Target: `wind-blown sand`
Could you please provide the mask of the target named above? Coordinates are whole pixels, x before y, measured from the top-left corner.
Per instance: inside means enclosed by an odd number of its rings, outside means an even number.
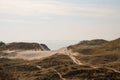
[[[55,54],[56,54],[60,55],[58,54],[62,55],[60,54],[64,55],[68,55],[74,62],[79,62],[73,57],[77,54],[75,53],[76,54],[72,53],[72,55],[70,50],[67,50],[67,48],[60,48],[62,49],[51,51],[38,51],[40,50],[37,51],[33,50],[21,51],[17,50],[11,51],[4,51],[0,54],[0,58],[5,58],[14,59],[18,59],[31,60],[39,59],[44,58],[51,56]]]
[[[29,60],[39,59],[51,56],[57,53],[55,52],[57,51],[35,51],[29,50],[27,51],[4,51],[3,53],[7,54],[8,55],[0,56],[2,58],[18,59],[22,59]],[[13,54],[14,54],[14,55],[13,56]]]

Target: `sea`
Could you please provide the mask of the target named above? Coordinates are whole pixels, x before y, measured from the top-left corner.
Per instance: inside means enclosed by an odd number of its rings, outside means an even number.
[[[49,49],[50,48],[52,50],[57,50],[61,48],[65,47],[76,44],[80,42],[79,40],[42,40],[38,42],[41,43],[42,43],[47,45]]]

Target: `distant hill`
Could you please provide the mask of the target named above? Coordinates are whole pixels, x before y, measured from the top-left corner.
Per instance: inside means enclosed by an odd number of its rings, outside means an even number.
[[[90,45],[86,44],[84,45],[80,43],[81,44],[77,44],[69,46],[68,49],[70,49],[74,52],[78,52],[80,54],[84,55],[83,57],[77,56],[77,58],[81,61],[86,64],[89,64],[97,66],[111,67],[116,69],[120,71],[120,66],[119,68],[120,64],[120,38],[119,38],[115,40],[113,40],[108,42],[108,41],[98,45]]]
[[[67,47],[70,50],[64,49],[64,48],[54,53],[57,53],[53,55],[45,58],[33,60],[28,60],[16,59],[0,58],[0,80],[120,80],[120,38],[112,41],[108,41],[100,39],[86,41],[86,40],[74,45]],[[23,43],[19,42],[21,43],[12,43],[5,45],[7,44],[2,44],[1,48],[6,47],[6,49],[20,49],[25,50],[30,49],[38,50],[38,49],[42,50],[45,48],[46,50],[47,46],[45,44],[31,43]],[[8,54],[3,54],[6,55]],[[78,63],[80,62],[81,64]]]
[[[108,43],[102,46],[99,47],[102,49],[104,49],[109,51],[120,50],[120,38],[117,39],[112,41],[111,41]]]
[[[87,40],[85,41],[81,41],[80,43],[73,45],[67,47],[67,48],[72,50],[73,52],[77,52],[85,54],[92,54],[101,53],[102,51],[102,53],[106,51],[113,51],[120,50],[120,38],[112,41],[108,41],[100,39],[88,41]]]
[[[96,39],[94,40],[86,40],[82,41],[76,45],[99,45],[109,42],[106,40],[100,39]]]
[[[1,49],[0,50],[39,50],[43,51],[46,50],[44,51],[48,50],[46,51],[51,50],[44,44],[34,43],[20,42],[12,42],[14,43],[5,44],[4,46],[0,47]]]

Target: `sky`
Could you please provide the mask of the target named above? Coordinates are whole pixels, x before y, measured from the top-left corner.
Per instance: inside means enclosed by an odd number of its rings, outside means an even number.
[[[103,39],[112,40],[120,37],[120,0],[0,0],[0,41],[10,42],[17,41],[32,41],[34,42],[44,40],[82,40],[99,39]]]

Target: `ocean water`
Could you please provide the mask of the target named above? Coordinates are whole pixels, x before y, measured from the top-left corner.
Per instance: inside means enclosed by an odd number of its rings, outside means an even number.
[[[40,41],[39,42],[39,43],[43,43],[47,45],[51,50],[56,50],[61,48],[66,47],[70,45],[76,44],[80,41],[78,40],[42,40]]]

